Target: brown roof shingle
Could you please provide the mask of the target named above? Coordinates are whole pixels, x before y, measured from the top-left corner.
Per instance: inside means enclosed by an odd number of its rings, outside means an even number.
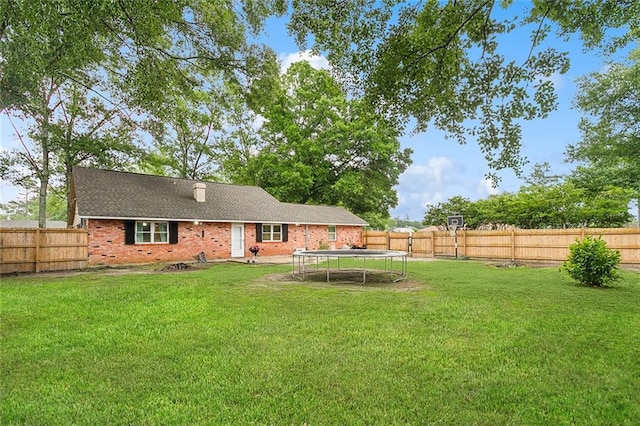
[[[73,176],[78,215],[87,218],[160,219],[194,221],[297,223],[306,224],[367,225],[366,221],[340,207],[293,204],[280,202],[260,187],[192,180],[81,167],[74,167]],[[197,182],[206,183],[206,201],[202,203],[195,200],[193,186]]]

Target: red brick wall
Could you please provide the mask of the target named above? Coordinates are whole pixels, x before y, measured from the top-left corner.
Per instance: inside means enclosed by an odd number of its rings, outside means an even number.
[[[200,252],[204,252],[207,259],[226,259],[231,257],[231,223],[203,223],[196,225],[192,222],[179,222],[178,227],[178,244],[143,244],[125,245],[124,220],[106,220],[90,219],[87,224],[89,241],[89,261],[90,265],[191,261],[195,260]],[[264,242],[256,243],[256,224],[245,224],[245,257],[253,256],[247,249],[254,244],[261,246],[260,256],[289,255],[297,248],[305,248],[305,231],[307,225],[296,226],[291,223],[288,227],[288,242]],[[309,235],[309,249],[318,249],[322,242],[339,249],[344,245],[362,244],[362,227],[354,226],[337,226],[337,240],[328,242],[328,226],[308,225]]]
[[[337,226],[336,233],[337,238],[336,241],[328,241],[329,236],[327,225],[301,225],[297,226],[293,224],[288,225],[288,242],[264,242],[256,243],[256,224],[245,224],[245,243],[247,250],[250,245],[256,244],[261,247],[260,255],[269,256],[291,254],[296,248],[319,249],[322,242],[334,248],[340,248],[345,245],[362,245],[363,227],[353,226]],[[308,241],[308,247],[305,246],[305,231],[308,227],[309,236]]]

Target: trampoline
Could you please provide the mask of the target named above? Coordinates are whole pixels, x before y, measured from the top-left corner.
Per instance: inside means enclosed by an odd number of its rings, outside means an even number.
[[[383,274],[388,274],[390,281],[396,282],[407,278],[407,253],[402,251],[382,250],[354,249],[341,249],[339,250],[307,250],[297,251],[292,254],[292,276],[300,281],[304,281],[307,274],[311,272],[320,272],[320,262],[326,259],[326,281],[330,283],[330,277],[332,270],[330,259],[337,259],[337,269],[332,272],[341,271],[340,266],[340,259],[347,258],[362,260],[362,283],[366,283],[367,273],[366,263],[368,259],[384,260],[384,267]],[[315,258],[315,267],[311,270],[307,269],[307,261]]]

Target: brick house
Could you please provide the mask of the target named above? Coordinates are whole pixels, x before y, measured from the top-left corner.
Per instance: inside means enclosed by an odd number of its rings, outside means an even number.
[[[89,265],[167,261],[192,261],[202,253],[208,259],[242,258],[250,256],[249,247],[257,244],[260,248],[260,256],[289,255],[296,249],[340,248],[344,246],[361,245],[363,228],[368,223],[341,207],[282,203],[259,187],[200,181],[80,167],[74,167],[71,194],[75,210],[72,226],[88,229],[89,243]]]

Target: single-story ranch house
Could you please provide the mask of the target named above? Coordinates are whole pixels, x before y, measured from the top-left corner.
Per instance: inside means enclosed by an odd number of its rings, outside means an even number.
[[[288,255],[297,249],[340,248],[346,245],[361,245],[363,228],[368,223],[341,207],[293,204],[281,202],[259,187],[228,184],[79,167],[74,167],[71,188],[71,197],[76,207],[72,226],[88,229],[89,244],[89,264],[114,264],[165,261],[193,261],[203,252],[206,259],[241,258],[251,256],[250,247],[256,245],[260,247],[259,256]]]

